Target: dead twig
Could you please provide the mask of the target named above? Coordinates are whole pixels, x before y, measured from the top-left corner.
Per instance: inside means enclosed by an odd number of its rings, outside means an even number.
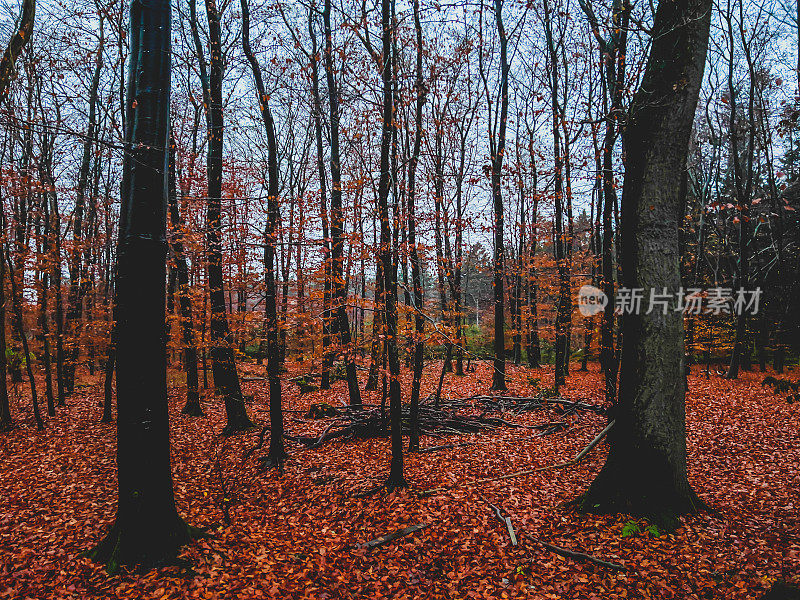
[[[608,433],[616,421],[611,421],[587,446],[572,459],[568,461],[534,469],[525,470],[499,476],[481,479],[468,482],[454,484],[431,489],[420,493],[419,497],[425,497],[461,486],[473,486],[495,481],[505,480],[509,479],[533,474],[545,471],[563,468],[574,465],[584,458]]]
[[[359,548],[372,549],[383,545],[394,540],[405,536],[428,527],[431,523],[419,523],[414,525],[413,525],[373,539],[358,545]]]
[[[623,565],[618,563],[614,563],[602,560],[586,553],[573,551],[548,543],[536,538],[530,538],[534,541],[538,543],[548,550],[559,555],[581,561],[587,562],[614,570],[621,571],[625,571],[628,569]]]

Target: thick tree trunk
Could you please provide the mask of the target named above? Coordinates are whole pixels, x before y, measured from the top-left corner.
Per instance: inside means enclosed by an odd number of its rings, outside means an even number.
[[[132,0],[130,9],[131,23],[131,58],[128,85],[126,144],[128,151],[124,154],[118,252],[118,355],[117,368],[118,424],[117,438],[118,494],[117,517],[108,536],[85,555],[115,571],[121,565],[139,565],[149,567],[167,562],[175,557],[179,547],[191,538],[195,532],[178,515],[175,504],[170,463],[169,423],[167,402],[165,308],[167,182],[170,72],[170,4],[168,0]]]
[[[681,287],[677,235],[682,216],[680,190],[708,44],[711,0],[660,1],[654,20],[652,48],[642,82],[633,100],[624,139],[627,158],[622,207],[623,283],[628,288],[666,290],[674,297]],[[676,528],[679,515],[692,512],[703,506],[687,481],[686,451],[683,317],[672,305],[665,314],[661,311],[624,313],[622,361],[619,397],[614,416],[616,423],[609,435],[611,445],[607,461],[588,491],[577,502],[587,512],[619,512],[646,517],[667,531]]]
[[[109,343],[107,349],[104,367],[104,390],[103,413],[101,419],[101,423],[111,423],[113,420],[113,408],[112,404],[113,396],[113,383],[116,364],[116,348],[117,326],[116,321],[112,320],[112,326]],[[112,305],[116,305],[116,300],[112,300]],[[111,308],[115,311],[117,309]]]

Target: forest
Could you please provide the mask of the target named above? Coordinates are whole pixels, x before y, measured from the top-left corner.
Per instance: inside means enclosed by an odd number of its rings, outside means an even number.
[[[515,598],[800,600],[800,5],[790,0],[0,0],[0,599]]]

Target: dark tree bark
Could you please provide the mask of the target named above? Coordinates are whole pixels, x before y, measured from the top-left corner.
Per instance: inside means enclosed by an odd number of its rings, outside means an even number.
[[[383,345],[382,340],[384,320],[382,307],[384,290],[384,283],[382,259],[379,255],[376,266],[376,272],[374,298],[374,303],[375,309],[373,313],[372,329],[371,334],[372,338],[371,343],[370,364],[367,381],[365,385],[365,391],[372,391],[377,390],[380,363],[382,359],[382,349]]]
[[[6,312],[5,277],[5,262],[0,255],[0,347],[3,351],[0,354],[0,431],[13,428],[13,419],[11,415],[7,384],[7,361],[5,349],[6,347]]]
[[[222,433],[231,434],[248,429],[254,425],[247,414],[233,353],[233,340],[231,336],[227,316],[223,276],[221,236],[221,214],[223,135],[223,111],[222,88],[223,73],[220,20],[220,14],[215,0],[206,0],[205,4],[209,28],[210,51],[210,68],[207,82],[203,81],[208,131],[207,173],[208,180],[207,205],[207,249],[209,292],[211,316],[209,328],[211,343],[212,370],[216,389],[223,397],[228,421]],[[192,26],[200,62],[204,64],[196,28],[196,18],[192,18]],[[195,3],[191,0],[190,11]]]
[[[755,70],[749,46],[742,32],[742,44],[749,72],[749,81],[747,118],[750,124],[746,152],[746,163],[743,167],[739,151],[739,117],[737,113],[737,91],[734,79],[734,39],[733,18],[730,8],[724,17],[727,25],[729,48],[728,77],[728,94],[730,102],[730,153],[732,158],[734,187],[739,210],[738,253],[736,280],[739,289],[746,289],[750,282],[750,208],[754,179],[753,168],[756,130],[754,106],[755,100]],[[740,366],[749,371],[750,355],[749,341],[747,334],[747,315],[743,309],[736,317],[736,334],[726,379],[737,379]]]
[[[559,105],[559,86],[558,57],[552,29],[552,11],[547,0],[544,1],[545,32],[548,48],[552,119],[553,148],[555,165],[554,182],[554,202],[555,206],[553,240],[554,255],[557,265],[559,280],[559,289],[555,327],[555,384],[556,390],[565,383],[565,377],[569,355],[568,351],[569,343],[568,337],[571,305],[569,296],[570,290],[568,259],[566,252],[567,235],[564,230],[564,196],[563,183],[564,155],[561,143],[561,128],[559,123],[561,118],[561,109]]]
[[[121,565],[140,565],[146,568],[165,563],[175,557],[179,547],[197,533],[179,517],[175,504],[171,470],[166,375],[165,287],[167,246],[166,231],[170,66],[170,2],[166,0],[132,0],[130,8],[130,60],[127,103],[126,150],[124,155],[118,249],[117,308],[118,357],[117,364],[118,423],[117,430],[118,500],[116,519],[107,537],[85,555],[114,572]]]
[[[351,406],[360,406],[362,402],[358,382],[349,321],[346,309],[347,291],[343,271],[343,245],[344,247],[339,134],[339,93],[333,61],[331,22],[331,0],[325,0],[323,16],[325,32],[325,68],[329,99],[331,157],[330,161],[331,183],[330,215],[332,304],[333,318],[339,335],[345,362],[349,396]]]
[[[331,294],[330,263],[330,246],[327,201],[327,179],[324,161],[322,114],[322,106],[319,85],[319,62],[317,40],[314,25],[314,15],[316,8],[313,3],[309,10],[308,25],[309,35],[311,42],[311,52],[309,58],[311,63],[313,112],[317,161],[317,167],[319,179],[320,213],[323,238],[322,247],[324,258],[323,268],[324,272],[323,295],[322,328],[323,361],[320,388],[325,390],[330,388],[330,358],[328,349],[331,342],[330,298]]]
[[[397,298],[397,263],[393,260],[391,224],[389,207],[390,177],[390,156],[394,109],[393,104],[392,42],[393,30],[391,15],[392,0],[381,0],[382,51],[381,70],[383,88],[382,99],[382,121],[378,210],[380,221],[380,256],[383,268],[383,308],[386,338],[385,345],[389,370],[389,391],[391,442],[391,464],[386,486],[389,491],[407,486],[403,470],[403,457],[400,370],[398,351]]]
[[[116,299],[115,292],[112,295],[112,323],[109,342],[106,353],[104,368],[104,389],[103,412],[101,419],[101,423],[111,423],[113,420],[113,386],[116,361],[116,349],[117,325],[114,317],[116,310]]]
[[[22,51],[32,36],[35,17],[35,0],[24,0],[18,29],[12,37],[0,61],[0,106],[4,103],[8,95],[8,90],[14,70],[14,66]]]
[[[13,74],[15,62],[32,36],[35,16],[35,0],[25,0],[23,4],[19,27],[11,39],[0,61],[0,106],[4,103],[8,95],[8,91]],[[9,428],[14,425],[11,415],[6,381],[7,363],[5,352],[6,344],[5,317],[5,292],[4,288],[5,270],[5,263],[0,256],[0,351],[0,414],[0,430]]]
[[[182,410],[183,414],[194,416],[203,416],[199,393],[198,364],[191,302],[189,291],[188,267],[183,242],[183,225],[178,205],[177,183],[176,146],[171,133],[170,136],[169,174],[168,189],[170,233],[170,245],[175,258],[175,268],[179,315],[183,346],[184,363],[187,385],[187,400]]]
[[[279,190],[277,144],[274,122],[268,103],[269,98],[264,84],[260,66],[251,48],[249,34],[250,25],[248,0],[241,0],[242,14],[242,35],[244,52],[249,62],[254,79],[259,106],[267,137],[268,151],[268,217],[264,235],[265,297],[265,318],[267,341],[267,374],[270,396],[270,445],[268,454],[264,462],[264,466],[281,468],[286,456],[283,438],[284,425],[283,421],[280,374],[281,358],[278,327],[277,304],[277,292],[275,278],[275,251],[278,223],[278,194]]]
[[[442,324],[447,326],[449,320],[448,315],[448,307],[447,290],[445,282],[447,266],[443,239],[446,234],[443,233],[445,217],[443,208],[444,198],[444,169],[443,124],[439,123],[436,128],[435,139],[434,172],[433,176],[434,184],[434,203],[435,207],[434,220],[434,233],[436,261],[437,290],[439,297],[439,302]],[[446,353],[444,365],[445,372],[452,372],[452,367]],[[450,346],[449,342],[445,342],[446,349]]]
[[[40,258],[39,270],[41,274],[39,296],[40,308],[39,320],[43,344],[42,354],[45,373],[45,393],[48,416],[56,416],[52,376],[50,332],[50,316],[48,308],[48,297],[50,278],[49,270],[43,262],[47,260],[50,250],[50,227],[49,202],[45,194],[40,194],[40,209],[38,218],[43,226],[41,231],[40,246],[37,253]]]
[[[49,204],[53,233],[53,245],[52,286],[55,290],[54,297],[55,305],[54,318],[55,322],[56,362],[56,378],[57,406],[62,407],[66,405],[65,374],[65,356],[63,340],[64,336],[63,301],[62,297],[61,254],[61,239],[60,214],[54,179],[50,171],[45,171],[47,175],[47,183],[49,190]]]
[[[528,129],[528,150],[532,183],[531,188],[532,202],[530,214],[531,226],[529,253],[528,293],[529,319],[527,337],[527,350],[529,366],[538,369],[541,365],[541,351],[538,324],[538,280],[535,265],[535,259],[538,242],[538,204],[539,200],[538,187],[538,173],[535,154],[533,131]]]
[[[418,418],[419,402],[424,353],[424,303],[420,260],[416,237],[416,172],[421,148],[423,109],[426,99],[423,76],[423,49],[422,31],[419,13],[419,0],[414,0],[413,5],[414,24],[416,37],[416,81],[415,85],[417,96],[415,118],[414,143],[409,165],[407,206],[408,214],[408,238],[412,275],[414,316],[413,375],[410,402],[410,428],[409,451],[419,451],[419,429]]]
[[[627,288],[665,289],[673,295],[681,288],[677,236],[682,217],[680,193],[692,126],[705,64],[712,0],[662,0],[658,5],[653,27],[653,39],[646,69],[631,106],[624,137],[627,158],[622,207],[623,283]],[[683,316],[671,306],[666,315],[659,311],[623,314],[623,341],[619,399],[614,416],[617,423],[608,435],[611,445],[607,461],[587,492],[577,501],[581,509],[591,512],[619,512],[646,517],[667,531],[677,527],[679,515],[697,511],[702,505],[688,483],[686,460],[685,399]]]
[[[500,48],[500,111],[497,137],[491,136],[491,179],[494,215],[494,262],[493,281],[494,303],[494,350],[495,354],[493,366],[492,390],[502,391],[506,389],[505,326],[504,303],[504,264],[505,258],[504,239],[504,213],[502,195],[502,171],[506,142],[506,128],[508,109],[508,82],[509,66],[507,54],[507,38],[502,19],[503,0],[494,0],[495,18]]]
[[[70,394],[74,391],[75,375],[80,348],[80,323],[83,301],[88,285],[87,273],[82,258],[85,230],[84,216],[87,192],[92,196],[89,186],[91,162],[97,128],[97,115],[98,93],[102,69],[104,38],[101,17],[100,22],[100,36],[93,75],[88,98],[88,124],[79,171],[75,205],[72,221],[72,246],[69,257],[69,267],[70,281],[67,298],[67,306],[65,327],[70,338],[69,352],[65,362],[64,377],[65,393]]]
[[[10,255],[10,251],[7,249],[0,249],[0,260],[5,260],[9,273],[9,279],[11,284],[12,316],[12,326],[14,327],[22,345],[24,359],[29,382],[32,404],[37,430],[44,431],[44,424],[41,415],[39,405],[35,378],[32,368],[32,358],[26,334],[23,327],[22,300],[22,291],[17,286],[17,281],[15,275],[15,270]],[[0,225],[4,226],[4,219],[0,219]]]

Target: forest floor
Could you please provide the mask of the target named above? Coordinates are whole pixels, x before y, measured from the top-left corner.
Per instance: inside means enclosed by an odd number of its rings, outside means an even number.
[[[0,435],[0,598],[44,600],[50,598],[380,598],[534,598],[538,599],[757,598],[778,579],[796,580],[800,577],[800,408],[759,385],[764,374],[752,372],[735,381],[692,374],[687,404],[689,479],[701,498],[720,512],[686,517],[675,534],[655,536],[645,531],[623,536],[629,516],[578,516],[563,505],[587,487],[604,462],[607,447],[602,443],[576,466],[418,497],[418,491],[571,460],[607,424],[604,417],[586,411],[564,417],[554,408],[503,418],[527,425],[567,419],[568,429],[540,438],[534,429],[504,427],[496,431],[444,439],[423,437],[423,448],[455,441],[473,444],[405,457],[408,490],[356,499],[354,493],[384,481],[388,472],[389,440],[334,441],[314,450],[290,442],[285,473],[257,471],[266,446],[244,462],[241,457],[256,444],[260,429],[223,440],[217,436],[225,422],[221,402],[204,402],[206,419],[180,415],[184,394],[176,372],[170,392],[171,435],[175,491],[179,510],[190,524],[210,527],[214,537],[189,544],[180,556],[194,565],[191,571],[172,566],[144,574],[125,572],[113,577],[78,554],[100,540],[113,518],[116,498],[115,425],[100,423],[102,390],[97,379],[86,376],[77,392],[39,434],[26,404],[17,402],[12,408],[18,427]],[[596,404],[601,401],[602,379],[595,364],[584,374],[574,366],[563,396]],[[299,395],[296,385],[285,383],[285,409],[305,411],[311,403],[345,404],[347,397],[345,382],[336,382],[331,391]],[[489,392],[489,365],[482,364],[465,378],[447,375],[443,396],[454,398]],[[534,370],[509,366],[510,394],[531,395],[528,376],[540,378],[543,386],[552,385],[553,367]],[[563,557],[544,549],[535,539],[626,566],[623,572]],[[244,387],[255,399],[248,410],[261,424],[268,420],[264,382],[250,380]],[[417,523],[430,523],[426,528],[371,550],[358,547],[361,543]],[[325,422],[306,422],[301,412],[287,414],[287,432],[296,435],[324,429]],[[520,542],[515,548],[488,503],[499,506],[510,515]],[[439,367],[426,365],[423,398],[435,388]],[[223,523],[222,502],[231,505],[231,525]],[[243,374],[260,376],[262,367],[242,365]],[[304,365],[290,365],[290,376],[303,372]],[[365,402],[380,402],[380,394],[365,394]]]

